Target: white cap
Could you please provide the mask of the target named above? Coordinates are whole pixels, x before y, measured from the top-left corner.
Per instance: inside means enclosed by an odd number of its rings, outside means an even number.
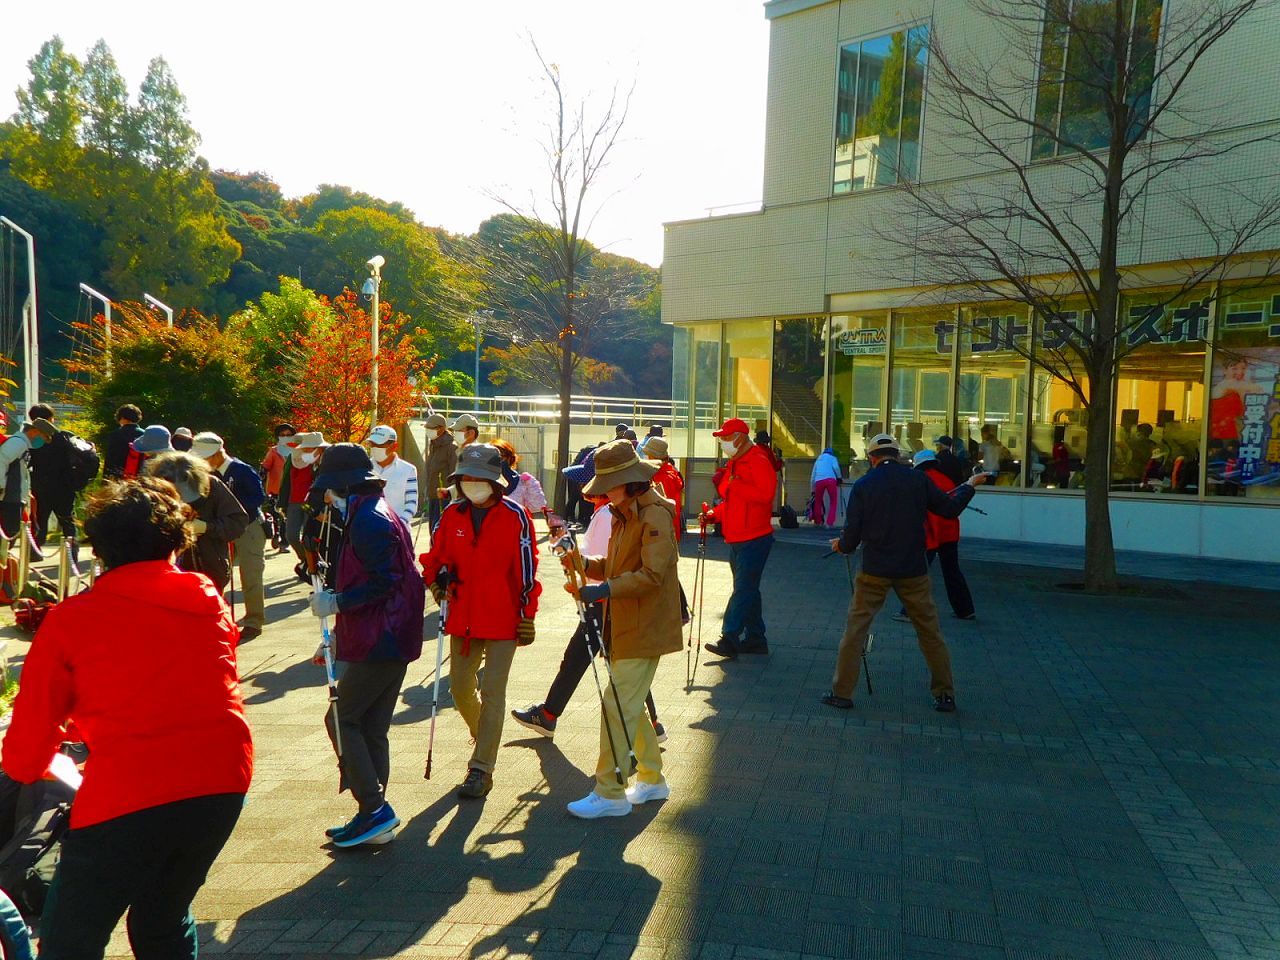
[[[364,440],[364,443],[368,444],[381,446],[397,442],[398,436],[396,432],[392,427],[385,425],[377,425]]]
[[[321,432],[309,432],[297,434],[291,439],[295,442],[292,445],[294,449],[308,449],[328,446]]]
[[[219,435],[211,431],[202,431],[195,436],[192,443],[191,452],[195,455],[207,459],[223,449],[224,441]]]

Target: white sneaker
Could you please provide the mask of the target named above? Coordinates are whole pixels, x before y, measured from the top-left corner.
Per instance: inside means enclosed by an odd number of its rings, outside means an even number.
[[[626,799],[609,799],[601,796],[593,791],[582,799],[568,804],[566,808],[573,816],[584,819],[594,819],[604,817],[614,817],[627,815],[631,812],[632,804]]]
[[[655,784],[638,781],[635,785],[627,789],[626,793],[627,799],[632,805],[638,805],[655,800],[664,800],[669,798],[670,792],[668,783],[664,780]]]

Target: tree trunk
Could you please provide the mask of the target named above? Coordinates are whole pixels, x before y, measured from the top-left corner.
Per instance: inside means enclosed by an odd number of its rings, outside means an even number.
[[[1084,582],[1087,592],[1114,593],[1118,587],[1113,536],[1109,507],[1110,468],[1114,415],[1112,399],[1114,368],[1097,373],[1090,381],[1091,404],[1089,410],[1085,468],[1085,535]]]
[[[556,459],[556,471],[553,502],[557,513],[563,516],[565,511],[567,498],[567,481],[562,471],[570,464],[570,418],[573,368],[572,364],[573,354],[571,336],[561,340],[559,372],[559,389],[560,411]]]

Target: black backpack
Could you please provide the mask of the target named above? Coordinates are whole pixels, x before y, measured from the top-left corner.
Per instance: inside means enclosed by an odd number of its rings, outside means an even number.
[[[798,517],[794,508],[784,503],[780,508],[779,513],[779,526],[783,529],[797,529],[799,525],[798,521]]]
[[[100,459],[94,444],[67,431],[62,431],[68,447],[68,464],[70,484],[74,492],[82,490],[97,476],[100,468]]]

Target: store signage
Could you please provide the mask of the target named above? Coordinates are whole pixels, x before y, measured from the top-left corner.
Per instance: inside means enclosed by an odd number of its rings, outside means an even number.
[[[887,330],[881,327],[856,330],[848,330],[841,333],[837,340],[837,347],[844,356],[877,356],[886,354]]]

